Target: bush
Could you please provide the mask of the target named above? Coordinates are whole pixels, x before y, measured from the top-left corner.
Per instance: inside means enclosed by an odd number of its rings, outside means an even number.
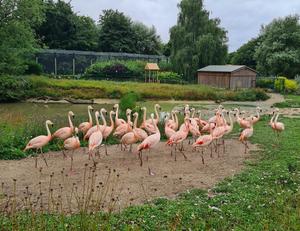
[[[127,80],[130,78],[136,78],[143,79],[144,73],[144,68],[146,64],[145,62],[139,61],[125,61],[115,60],[113,61],[97,62],[86,69],[85,76],[86,78],[93,79],[102,79],[123,80],[121,79]]]
[[[171,72],[173,69],[171,62],[163,61],[162,60],[159,64],[160,70],[164,72]]]
[[[126,109],[131,108],[129,109],[134,109],[136,106],[136,102],[140,100],[141,99],[140,95],[134,92],[130,92],[126,94],[120,99],[120,106],[121,114],[124,114],[126,110]]]
[[[296,81],[294,80],[290,80],[285,77],[279,77],[275,80],[274,87],[277,92],[283,92],[288,91],[286,92],[292,93],[294,92],[298,89],[298,85]]]
[[[25,69],[25,74],[28,75],[41,75],[43,71],[42,65],[38,63],[34,62],[30,62],[26,64],[27,66],[26,71]]]
[[[274,78],[270,78],[266,77],[267,78],[258,78],[256,82],[256,87],[260,88],[269,89],[274,89],[274,84],[275,80]]]
[[[15,102],[20,101],[26,98],[28,92],[31,86],[32,85],[23,78],[8,76],[0,76],[0,102]]]
[[[183,81],[182,76],[174,72],[159,72],[158,76],[158,80],[159,79],[161,83],[182,83]]]

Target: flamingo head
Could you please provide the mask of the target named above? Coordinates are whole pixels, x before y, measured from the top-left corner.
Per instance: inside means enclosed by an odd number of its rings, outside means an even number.
[[[131,109],[127,109],[126,112],[126,116],[130,116],[132,111]]]
[[[154,119],[154,113],[151,113],[151,119]]]
[[[69,110],[68,115],[74,119],[75,118],[75,114],[71,111],[70,112]]]
[[[93,107],[89,105],[88,108],[89,111],[94,111],[94,108]]]
[[[110,111],[110,115],[115,115],[117,113],[114,111]]]
[[[261,113],[262,111],[262,109],[258,106],[256,109],[256,111]]]
[[[157,108],[160,112],[161,110],[161,106],[159,104],[155,104],[155,108]]]
[[[96,119],[99,119],[100,118],[100,114],[99,111],[96,111],[95,114]]]
[[[191,112],[195,112],[196,109],[195,108],[191,108],[190,112],[191,110]]]
[[[79,132],[79,130],[76,126],[74,130],[75,131],[75,135],[77,135]]]
[[[49,125],[53,127],[53,125],[54,125],[52,121],[48,120],[47,119],[46,124],[48,125],[49,127]]]
[[[119,108],[119,104],[115,104],[113,107],[113,110],[117,110]]]
[[[134,118],[137,118],[138,117],[138,113],[136,112],[133,114]]]
[[[219,112],[220,111],[224,109],[224,106],[220,104],[218,107]]]
[[[143,107],[139,110],[143,111],[146,111],[146,107]]]
[[[103,108],[99,111],[102,113],[106,115],[108,115],[108,113],[106,109]]]

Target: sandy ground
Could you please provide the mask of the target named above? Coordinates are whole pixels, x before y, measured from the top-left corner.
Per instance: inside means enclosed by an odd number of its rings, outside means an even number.
[[[52,203],[52,211],[59,203],[65,210],[74,211],[85,203],[91,208],[99,209],[101,207],[107,210],[119,210],[130,205],[144,203],[155,198],[164,197],[173,198],[180,193],[193,188],[208,189],[212,187],[218,182],[239,172],[243,169],[245,159],[251,158],[250,154],[244,154],[244,146],[236,140],[226,140],[226,154],[220,153],[220,157],[215,153],[210,158],[210,149],[204,151],[205,164],[202,165],[201,152],[192,152],[191,146],[185,144],[185,153],[189,160],[184,160],[183,156],[178,152],[176,162],[170,154],[170,148],[163,143],[158,144],[150,153],[144,152],[144,163],[141,168],[138,156],[127,151],[121,152],[118,146],[108,146],[108,156],[105,156],[102,146],[101,151],[101,157],[94,159],[99,163],[93,168],[93,162],[88,160],[86,149],[79,149],[74,155],[74,172],[69,172],[70,159],[64,160],[61,152],[56,152],[45,154],[49,167],[47,168],[39,155],[38,170],[34,166],[34,158],[29,158],[18,161],[0,161],[1,174],[0,179],[3,191],[0,195],[0,203],[2,198],[2,208],[7,200],[4,195],[13,195],[14,178],[16,181],[16,196],[19,205],[23,207],[28,197],[32,203],[47,208]],[[149,175],[148,167],[155,174]],[[257,149],[254,145],[250,145],[251,150]],[[91,193],[89,202],[85,202]],[[83,185],[85,185],[85,191],[83,194]]]

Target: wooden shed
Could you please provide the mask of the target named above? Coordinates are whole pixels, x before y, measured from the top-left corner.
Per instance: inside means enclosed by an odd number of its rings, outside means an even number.
[[[147,63],[145,67],[145,82],[159,82],[158,79],[158,73],[160,69],[157,63]]]
[[[198,70],[198,84],[210,85],[215,87],[232,89],[245,88],[254,88],[256,85],[256,80],[257,72],[249,67],[242,65],[211,65]]]

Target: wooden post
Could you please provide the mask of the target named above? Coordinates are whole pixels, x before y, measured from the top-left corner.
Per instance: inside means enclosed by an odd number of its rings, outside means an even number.
[[[75,67],[76,69],[75,64],[75,54],[73,54],[73,75],[75,75]]]
[[[56,52],[54,55],[54,74],[57,75],[57,63]]]

